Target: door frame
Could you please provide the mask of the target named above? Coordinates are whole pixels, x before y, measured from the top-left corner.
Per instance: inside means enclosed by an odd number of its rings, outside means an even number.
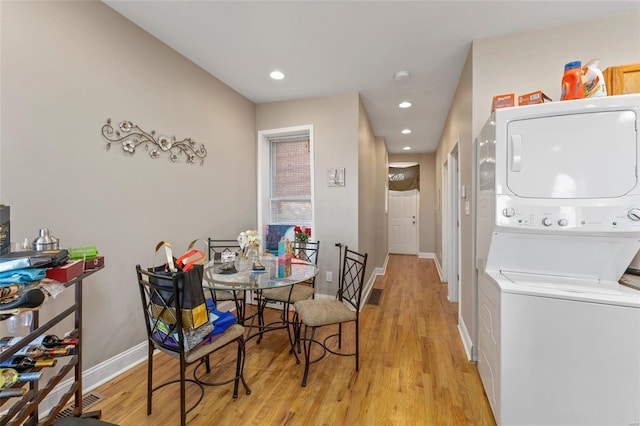
[[[444,278],[448,284],[448,300],[451,302],[458,302],[461,290],[460,285],[461,257],[460,253],[461,245],[459,228],[461,220],[459,189],[460,176],[459,165],[459,148],[460,137],[458,136],[456,143],[449,152],[442,169],[443,173],[443,205],[444,209],[443,214],[443,266]]]

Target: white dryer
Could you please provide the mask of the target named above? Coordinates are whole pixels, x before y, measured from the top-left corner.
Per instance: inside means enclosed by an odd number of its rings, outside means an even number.
[[[478,368],[497,423],[501,425],[640,425],[640,290],[619,284],[619,280],[640,247],[640,185],[638,181],[640,109],[640,95],[625,95],[496,110],[477,139],[478,159],[477,265],[478,269]]]

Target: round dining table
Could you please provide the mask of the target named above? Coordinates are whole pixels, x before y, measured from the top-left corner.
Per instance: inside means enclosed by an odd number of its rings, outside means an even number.
[[[262,317],[260,310],[263,309],[262,296],[262,290],[273,288],[291,286],[295,284],[311,280],[318,274],[319,268],[314,264],[293,258],[291,264],[290,274],[286,276],[278,276],[277,258],[275,256],[268,258],[263,258],[261,263],[265,266],[265,270],[247,270],[231,272],[222,269],[222,265],[211,261],[204,265],[203,289],[213,290],[233,291],[235,296],[246,291],[255,291],[258,313],[245,318],[243,313],[237,316],[240,324],[248,327],[246,340],[271,330],[283,327],[272,327],[259,323],[255,326],[254,319]],[[257,332],[252,333],[253,328],[257,328]],[[251,320],[249,325],[246,324],[249,319]],[[239,307],[238,302],[235,307]]]
[[[265,266],[265,270],[258,271],[250,270],[238,271],[230,273],[221,269],[222,264],[217,264],[210,262],[204,265],[204,275],[203,286],[205,289],[242,291],[240,290],[256,290],[288,286],[312,279],[318,274],[318,269],[316,265],[296,259],[292,259],[290,275],[283,277],[278,277],[277,258],[267,260],[263,258],[262,262]]]

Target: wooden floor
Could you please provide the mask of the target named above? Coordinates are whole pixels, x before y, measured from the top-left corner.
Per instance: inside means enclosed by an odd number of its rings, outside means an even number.
[[[377,278],[374,287],[382,289],[380,305],[366,304],[361,314],[361,365],[358,374],[354,369],[354,358],[329,355],[311,367],[307,387],[300,386],[303,369],[288,352],[289,344],[285,329],[267,333],[259,345],[254,338],[248,342],[245,377],[252,391],[249,396],[242,392],[236,400],[232,398],[232,384],[219,387],[206,387],[204,400],[186,417],[189,425],[495,425],[475,364],[467,361],[457,329],[457,305],[447,301],[447,286],[439,281],[434,261],[413,256],[391,255],[385,275]],[[102,410],[102,420],[121,425],[179,425],[179,385],[171,385],[154,393],[152,415],[146,416],[146,362],[94,390],[107,398],[89,408]],[[154,384],[176,376],[177,362],[163,353],[154,357]],[[229,347],[213,355],[214,374],[229,375],[233,368],[234,348]],[[196,396],[195,386],[188,385],[187,398]],[[346,329],[352,337],[353,327]]]

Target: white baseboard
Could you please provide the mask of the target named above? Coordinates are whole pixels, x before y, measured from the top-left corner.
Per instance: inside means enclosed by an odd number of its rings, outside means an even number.
[[[386,275],[386,271],[388,263],[390,256],[388,252],[387,252],[384,263],[383,262],[382,273],[380,274],[377,275]]]
[[[419,254],[418,252],[418,257],[421,258],[426,258],[435,259],[435,254],[431,252],[420,252]]]
[[[116,377],[139,364],[146,361],[148,351],[147,340],[95,366],[85,370],[82,374],[83,388],[83,395]],[[46,416],[51,409],[59,402],[62,397],[70,388],[73,383],[73,379],[71,378],[62,382],[51,391],[39,405],[39,413]]]
[[[475,361],[473,358],[473,344],[467,328],[462,317],[460,315],[458,318],[458,329],[467,357],[469,361]]]
[[[443,277],[441,266],[437,257],[435,255],[433,258],[439,277],[440,281],[443,282],[444,282]]]

